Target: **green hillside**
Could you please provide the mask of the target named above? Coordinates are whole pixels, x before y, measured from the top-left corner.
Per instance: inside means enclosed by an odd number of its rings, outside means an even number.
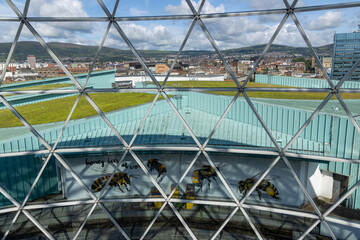
[[[90,46],[67,43],[50,42],[49,45],[54,52],[61,58],[79,58],[76,60],[83,58],[93,58],[95,55],[98,48],[97,46]],[[51,58],[44,48],[38,42],[30,41],[25,41],[17,43],[12,60],[21,61],[25,60],[28,55],[35,55],[39,59],[51,59]],[[107,47],[104,46],[99,56],[100,61],[116,61],[133,60],[135,58],[131,51]],[[234,49],[222,50],[223,54],[227,56],[231,55],[254,54],[261,54],[266,45],[256,45],[247,47]],[[296,54],[300,53],[308,57],[311,55],[307,48],[299,47],[292,47],[280,45],[272,45],[268,52],[283,52],[289,54]],[[160,58],[173,56],[177,54],[177,51],[144,50],[139,50],[141,55],[146,58]],[[332,55],[333,44],[318,47],[315,47],[315,51],[320,55]],[[215,51],[197,51],[193,50],[191,51],[183,51],[181,56],[198,56],[215,54]],[[4,61],[6,58],[12,43],[0,43],[0,61]]]
[[[310,57],[311,55],[309,49],[306,47],[294,47],[272,44],[268,51],[269,52],[283,52],[292,55],[297,54],[301,54],[305,56]],[[264,44],[262,45],[257,45],[241,48],[226,50],[222,52],[227,55],[242,54],[261,54],[264,49],[265,49],[266,45]],[[333,51],[333,44],[328,44],[330,45],[326,45],[318,47],[314,47],[314,49],[318,55],[322,55],[331,56]]]

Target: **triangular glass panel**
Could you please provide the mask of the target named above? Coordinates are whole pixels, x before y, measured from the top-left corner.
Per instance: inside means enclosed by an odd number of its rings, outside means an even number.
[[[167,92],[170,94],[175,94],[171,98],[173,104],[198,139],[201,144],[205,143],[212,132],[227,108],[234,99],[237,92],[231,91],[211,91],[207,92],[185,91],[179,91],[177,92]],[[173,81],[167,84],[173,84]],[[226,114],[225,120],[228,116]]]
[[[289,16],[269,49],[264,57],[259,63],[254,76],[254,83],[249,83],[248,87],[258,87],[271,88],[275,87],[280,88],[329,88],[330,85],[323,75],[321,79],[320,74],[316,75],[315,71],[319,72],[320,68],[316,67],[316,61],[306,44],[291,17]],[[296,93],[297,92],[279,94],[274,92],[262,93],[260,94],[254,91],[253,95],[262,98],[299,99],[313,99],[315,94],[306,92]],[[326,49],[320,48],[319,53],[331,52],[330,46]],[[330,61],[327,57],[324,61]],[[256,61],[259,56],[255,56]]]
[[[166,7],[163,3],[157,2],[151,2],[144,0],[140,0],[136,3],[132,2],[126,2],[120,3],[116,15],[117,17],[130,16],[134,17],[147,16],[153,16],[173,14],[192,14],[188,6],[185,1],[177,0],[170,2],[173,4],[167,4]],[[174,8],[179,6],[178,5],[182,6],[181,10],[178,10],[182,12],[175,12],[170,11]]]
[[[219,55],[217,54],[207,36],[204,32],[199,23],[196,23],[185,45],[181,54],[180,59],[187,63],[189,67],[185,72],[188,75],[186,81],[180,82],[182,84],[169,82],[166,86],[172,87],[185,88],[235,88],[237,87],[232,76],[228,71]]]
[[[257,61],[263,52],[278,26],[283,16],[284,15],[272,15],[273,18],[280,18],[276,21],[265,21],[267,24],[260,24],[259,22],[264,23],[261,18],[265,16],[228,17],[230,18],[214,19],[203,19],[204,24],[208,27],[209,32],[214,39],[220,51],[226,60],[226,65],[221,63],[221,57],[215,54],[216,61],[220,61],[220,65],[226,70],[226,75],[225,82],[234,82],[234,74],[239,82],[255,81],[255,75],[251,75]],[[262,87],[261,84],[251,83],[249,87]],[[262,72],[261,67],[259,65],[256,69],[255,73]],[[269,59],[269,50],[266,55],[262,59]],[[243,39],[242,41],[234,41],[233,37]],[[246,27],[241,29],[236,27],[234,26],[242,25]],[[219,26],[227,26],[226,28]]]
[[[340,94],[341,98],[358,124],[360,127],[359,120],[360,114],[360,110],[358,106],[358,102],[360,101],[360,93],[347,93],[341,92],[341,88],[340,90]],[[338,108],[335,109],[339,111],[336,111],[336,113],[340,112],[342,116],[343,115],[347,115],[346,111],[345,110],[341,105],[339,101],[337,104],[335,100],[334,102],[334,106]],[[360,85],[356,86],[353,87],[355,88],[354,90],[360,89]],[[358,83],[351,81],[353,82],[347,82],[350,84],[356,84]],[[346,82],[341,86],[343,87]]]
[[[81,239],[87,239],[91,238],[96,239],[100,239],[104,236],[110,237],[110,235],[112,239],[126,239],[123,235],[117,228],[107,215],[99,205],[97,205],[90,216],[87,220],[86,223],[83,228],[79,235],[80,240]],[[111,204],[108,203],[106,204],[111,206],[112,202]]]
[[[240,201],[246,193],[256,181],[260,176],[274,160],[274,157],[271,157],[233,154],[215,153],[210,154],[216,159],[218,164],[221,165],[221,171],[223,175],[228,182],[232,190],[235,194]],[[253,199],[257,199],[257,193],[258,192],[254,191],[250,198]],[[275,199],[267,198],[273,200]],[[251,159],[251,161],[248,160]]]
[[[245,201],[246,204],[250,204],[263,205],[273,207],[290,209],[315,214],[315,210],[309,200],[304,193],[291,172],[282,159],[280,159],[278,163],[274,166],[248,198]],[[244,174],[238,183],[238,189],[244,197],[247,192],[256,182],[265,171],[263,166],[269,166],[269,159],[264,158],[257,158],[253,167],[249,166],[249,164],[243,168]],[[302,183],[312,198],[315,194],[313,189],[314,179],[308,176],[315,170],[317,165],[310,162],[304,162],[293,160],[295,161],[291,161],[292,167]]]
[[[70,64],[68,66],[69,71],[74,75],[79,71],[79,73],[83,72],[86,74],[78,74],[75,76],[83,88],[84,87],[90,90],[100,88],[102,89],[107,88],[133,88],[132,82],[127,81],[127,82],[116,81],[115,75],[118,75],[128,73],[123,71],[122,63],[125,59],[124,55],[124,51],[117,48],[120,43],[124,44],[122,39],[116,40],[116,42],[109,32],[114,33],[114,27],[107,21],[96,26],[103,31],[96,33],[91,33],[93,39],[91,43],[88,43],[84,46],[74,46],[82,49],[84,53],[79,53],[78,55],[86,57],[87,61],[85,65],[81,61]],[[129,50],[126,54],[132,54]],[[91,49],[91,53],[87,51]],[[89,75],[89,70],[92,73]]]
[[[118,5],[116,5],[116,3],[117,1],[108,0],[104,0],[102,1],[107,9],[108,9],[109,13],[113,15],[113,13],[115,17],[116,16],[116,12],[120,10],[119,9]],[[98,7],[100,7],[99,2],[97,2]],[[118,6],[117,7],[117,8],[114,7]],[[120,6],[122,5],[121,3]],[[114,13],[115,10],[115,15]]]
[[[152,101],[155,99],[155,95],[150,93],[131,92],[127,93],[90,93],[89,95],[94,102],[105,115],[110,122],[125,140],[129,144],[134,134],[139,126],[150,106]],[[163,99],[161,102],[166,103]]]
[[[356,144],[359,139],[359,134],[345,112],[337,99],[333,95],[332,99],[327,102],[313,120],[304,128],[299,137],[289,144],[290,140],[307,121],[317,106],[318,105],[322,104],[322,101],[314,100],[298,101],[298,107],[291,103],[292,108],[284,107],[279,107],[277,117],[281,120],[281,116],[289,120],[282,123],[285,123],[282,128],[290,134],[291,134],[291,138],[287,139],[282,139],[281,146],[288,146],[287,151],[292,152],[300,153],[308,155],[318,155],[344,158],[359,159],[359,151]]]
[[[190,66],[189,59],[178,56],[178,52],[183,46],[184,41],[192,22],[188,20],[183,20],[181,21],[161,21],[160,23],[157,21],[137,21],[136,23],[124,22],[120,22],[119,24],[140,55],[149,70],[159,83],[160,85],[164,84],[164,81],[171,82],[172,87],[178,87],[185,86],[187,81],[193,78],[188,75]],[[129,75],[138,75],[136,76],[122,76],[116,79],[117,81],[123,79],[124,80],[131,79],[137,88],[139,86],[142,88],[157,87],[148,73],[143,66],[139,71],[131,71]]]
[[[59,154],[56,160],[56,172],[58,192],[61,192],[61,194],[56,194],[45,198],[45,202],[58,202],[70,200],[87,200],[92,199],[91,187],[93,182],[93,174],[91,170],[92,168],[100,165],[101,170],[101,163],[94,165],[96,161],[94,161],[90,154],[81,153],[79,154],[69,153]],[[79,178],[81,183],[73,176],[75,174]],[[40,187],[43,183],[39,181]],[[88,192],[83,185],[89,190]]]
[[[350,226],[346,226],[346,224],[339,224],[328,221],[327,222],[332,232],[336,237],[338,239],[344,239],[355,240],[360,238],[358,228]],[[329,230],[326,226],[324,222],[321,222],[319,228],[317,228],[318,231],[313,230],[310,234],[310,235],[314,235],[316,234],[322,236],[329,237],[327,238],[331,239],[331,234]],[[356,223],[359,224],[359,220],[357,220]]]
[[[21,63],[13,64],[16,69],[13,75],[13,81],[18,83],[11,86],[10,91],[23,90],[58,90],[69,89],[67,90],[75,89],[75,83],[66,75],[61,67],[49,53],[41,44],[29,28],[24,25],[13,55],[14,59],[17,59]],[[65,50],[62,50],[66,44],[60,46],[48,44],[51,50],[56,53],[65,52]],[[57,55],[56,56],[65,60],[63,55]],[[39,28],[43,31],[47,30],[46,27],[44,28]]]
[[[68,124],[65,129],[58,146],[58,148],[69,148],[88,146],[115,146],[123,145],[121,141],[98,113],[85,96],[81,95],[79,102],[76,106]],[[112,104],[118,95],[114,94],[95,93],[91,94],[90,101],[96,101],[96,103],[103,111],[106,106],[112,108],[111,110],[107,109],[107,111],[116,110],[116,105],[107,104],[110,100]],[[110,122],[113,122],[111,118]],[[75,101],[75,96],[73,97]]]
[[[145,51],[146,47],[140,43],[147,45],[149,41],[152,41],[150,36],[144,40],[144,32],[150,31],[146,27],[134,23],[124,22],[119,22],[120,30],[112,26],[109,32],[109,35],[105,43],[105,47],[100,55],[101,59],[107,56],[113,56],[112,60],[117,62],[115,77],[114,88],[158,88],[149,74],[150,71],[154,75],[156,71],[155,68],[155,62],[153,58],[160,56],[166,56],[169,52],[154,50],[157,46],[155,43],[154,46],[150,45],[152,51]],[[131,41],[131,46],[135,49],[131,49],[125,41]],[[125,34],[125,40],[119,32]],[[140,61],[138,57],[142,57]],[[137,52],[135,55],[133,51]],[[144,68],[143,62],[146,66]]]
[[[211,237],[218,229],[233,209],[233,207],[225,206],[204,205],[189,203],[174,203],[175,208],[176,207],[180,214],[198,239],[210,239]]]
[[[143,163],[146,167],[149,172],[159,185],[165,192],[169,197],[169,195],[177,185],[177,184],[188,166],[193,158],[195,157],[195,153],[183,152],[169,152],[165,151],[159,152],[144,152],[136,151],[137,156],[141,159]],[[179,185],[173,194],[173,198],[180,198],[187,190]],[[154,192],[152,191],[150,195],[153,197],[161,197],[160,193],[155,189],[153,187]]]
[[[193,165],[190,169],[186,176],[179,186],[179,190],[177,195],[174,194],[172,198],[181,198],[193,200],[195,199],[206,200],[233,201],[231,195],[219,177],[217,173],[210,163],[204,155],[200,155]],[[182,170],[181,176],[184,174],[190,163],[193,159],[193,154],[188,156],[183,156],[181,160],[186,162],[183,163],[181,168]],[[226,164],[215,159],[214,163],[221,174],[224,168]]]
[[[270,239],[274,238],[279,239],[297,239],[306,231],[308,227],[312,225],[316,220],[309,218],[302,217],[290,215],[271,212],[254,209],[246,209],[246,210],[252,222],[260,233],[264,239]]]
[[[99,46],[101,44],[103,36],[107,31],[109,24],[108,22],[93,23],[95,24],[90,28],[101,29],[95,33],[92,31],[83,30],[86,32],[79,31],[75,29],[71,31],[71,39],[59,39],[59,36],[54,36],[47,33],[40,33],[48,44],[54,53],[62,62],[66,69],[59,65],[51,67],[48,66],[37,69],[39,77],[44,78],[58,76],[62,77],[56,80],[52,79],[51,82],[56,82],[63,83],[64,79],[70,80],[67,74],[71,74],[81,87],[85,86],[88,88],[112,88],[115,81],[114,76],[116,64],[111,63],[107,64],[104,64],[105,61],[113,61],[115,56],[117,56],[116,49],[112,49],[106,48],[102,51],[98,52]],[[59,25],[54,25],[54,30],[61,33],[63,30],[61,24],[69,24],[67,23],[58,23]],[[97,56],[94,67],[92,64],[95,61],[95,56]],[[88,75],[90,70],[92,70],[92,74]],[[53,72],[54,68],[58,71]],[[98,62],[100,58],[102,62]]]
[[[46,238],[44,233],[26,216],[23,212],[21,212],[17,219],[17,220],[12,227],[7,237],[9,239],[21,239],[40,238]]]
[[[0,8],[2,9],[1,14],[1,16],[8,17],[17,17],[17,15],[15,13],[5,0],[1,0],[0,3]],[[25,5],[23,1],[16,1],[16,7],[22,12],[24,8],[24,4]],[[0,32],[4,33],[3,31]]]
[[[10,226],[14,220],[15,217],[18,213],[18,211],[14,211],[12,212],[8,212],[4,214],[4,213],[0,215],[0,221],[1,225],[0,230],[0,236],[3,237],[6,233],[7,235],[10,233],[6,231],[8,231]]]
[[[161,94],[152,108],[140,129],[138,128],[149,108],[151,104],[149,103],[124,111],[128,113],[126,118],[127,122],[125,124],[121,124],[118,128],[120,133],[125,132],[123,135],[128,135],[125,133],[136,133],[136,137],[133,141],[133,145],[156,145],[160,144],[165,145],[196,145],[195,141],[191,136],[189,132],[166,100]],[[168,95],[171,101],[173,97],[172,95]]]
[[[1,176],[1,185],[7,193],[19,203],[21,204],[27,195],[44,162],[46,159],[45,155],[23,155],[25,156],[3,157],[0,159],[4,170]],[[41,202],[45,198],[59,194],[58,185],[58,179],[56,175],[56,170],[55,161],[52,159],[48,164],[44,172],[41,176],[38,183],[29,199],[31,201],[35,201],[36,199]],[[6,200],[5,199],[2,206],[8,206],[13,204]]]
[[[54,156],[52,156],[43,170],[40,176],[28,198],[26,204],[27,205],[46,203],[52,203],[57,202],[66,201],[63,194],[63,186],[64,180],[62,179],[63,175],[62,168],[59,163]],[[25,195],[27,196],[31,186],[33,185],[35,179],[38,175],[41,169],[47,161],[48,155],[46,154],[38,154],[31,158],[27,158],[24,162],[25,166],[28,166],[29,172],[27,173],[23,171],[23,175],[26,180],[27,174],[31,175],[34,180],[32,181],[28,181],[29,185]]]
[[[30,3],[28,16],[31,17],[45,17],[43,18],[50,17],[102,17],[106,16],[99,4],[96,0],[90,0],[86,2],[86,3],[80,0],[76,0],[70,2],[66,4],[61,2],[32,2]],[[73,29],[75,30],[85,26],[91,25],[93,23],[89,22],[84,25],[76,23],[74,27],[74,23],[69,23],[65,25],[69,30]],[[50,29],[53,26],[55,26],[59,23],[50,23],[43,26]],[[108,10],[111,12],[111,9]]]
[[[239,239],[245,238],[246,239],[254,240],[258,239],[257,236],[247,220],[244,215],[240,210],[237,210],[237,211],[232,217],[215,239],[219,240],[224,239],[234,240]],[[229,210],[233,208],[229,207],[228,206]]]
[[[146,233],[145,239],[161,239],[165,238],[176,239],[190,239],[191,237],[183,225],[175,214],[172,209],[169,205],[166,205],[165,207],[147,234]]]
[[[262,149],[275,149],[275,146],[271,139],[263,127],[253,111],[246,100],[241,93],[237,99],[234,104],[229,111],[226,116],[217,128],[216,131],[209,141],[209,145],[214,146],[219,145],[232,146],[244,148],[254,148],[254,147]],[[255,109],[257,106],[255,102]]]
[[[72,239],[75,235],[90,210],[92,206],[91,204],[58,207],[37,209],[27,211],[39,222],[39,224],[42,226],[56,239]]]
[[[158,212],[162,204],[155,202],[123,202],[114,200],[113,202],[104,202],[103,204],[120,226],[131,239],[140,239],[151,222],[155,216]],[[116,233],[120,239],[125,238],[120,236],[121,233],[112,228]],[[113,225],[109,223],[108,227],[112,227]]]

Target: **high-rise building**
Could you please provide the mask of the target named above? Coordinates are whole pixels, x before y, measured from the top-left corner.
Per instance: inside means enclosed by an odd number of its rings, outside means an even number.
[[[353,65],[360,56],[360,31],[358,30],[357,32],[349,33],[345,33],[335,34],[334,39],[334,43],[332,71],[332,78],[335,80],[341,80]],[[357,69],[351,76],[348,80],[356,81],[360,81],[360,69]]]
[[[27,60],[29,64],[31,69],[35,69],[36,67],[36,57],[33,55],[28,55],[27,58]]]

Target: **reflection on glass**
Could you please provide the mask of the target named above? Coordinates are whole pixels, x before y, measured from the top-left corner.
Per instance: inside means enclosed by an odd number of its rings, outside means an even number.
[[[37,238],[45,238],[45,234],[23,213],[20,213],[20,214],[17,220],[10,230],[10,231],[7,238],[10,239],[32,238],[34,237]],[[10,217],[9,222],[9,224],[12,219],[12,213],[8,216]],[[7,228],[5,231],[9,230]]]
[[[73,238],[77,232],[80,226],[91,209],[92,205],[86,204],[87,205],[66,206],[62,207],[46,208],[33,210],[29,210],[29,214],[31,214],[35,219],[37,221],[56,239],[67,238]],[[84,236],[83,234],[79,236]]]
[[[299,238],[305,230],[317,220],[305,218],[282,214],[273,213],[252,209],[246,209],[251,220],[257,229],[265,239],[295,239]],[[321,237],[318,233],[317,237]]]

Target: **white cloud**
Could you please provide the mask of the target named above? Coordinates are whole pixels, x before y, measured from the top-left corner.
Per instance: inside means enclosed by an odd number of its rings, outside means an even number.
[[[65,0],[59,1],[55,0],[51,1],[41,0],[34,0],[36,1],[31,1],[29,9],[28,16],[47,17],[88,17],[88,15],[84,9],[83,3],[79,0]],[[76,33],[88,33],[92,32],[92,27],[91,23],[85,22],[50,22],[48,23],[32,23],[41,36],[48,38],[55,38],[53,39],[62,38],[66,38],[70,39],[72,38],[76,38]]]
[[[218,45],[222,49],[236,48],[261,44],[266,44],[276,29],[283,15],[231,17],[212,19],[203,19],[206,26]],[[129,22],[119,22],[122,28],[137,49],[178,50],[190,25],[191,20],[175,21]],[[34,27],[46,41],[57,41],[95,45],[99,43],[106,27],[106,22],[97,23],[93,22],[32,22]],[[299,19],[314,46],[322,45],[331,43],[335,29],[347,20],[350,23],[349,16],[344,16],[338,11],[328,11],[320,16],[311,18],[313,14],[308,14],[301,19],[302,15],[298,14]],[[81,0],[31,0],[28,16],[57,17],[66,17],[71,16],[75,17],[88,16],[84,8],[85,1]],[[274,43],[295,46],[306,46],[297,29],[290,17]],[[212,49],[211,44],[197,23],[185,47],[186,50]],[[265,0],[252,1],[248,0],[230,0],[239,3],[246,3],[254,9],[279,8],[284,8],[283,1]],[[13,40],[19,23],[0,24],[0,41],[9,42]],[[185,0],[180,0],[177,5],[168,4],[163,10],[167,14],[192,14]],[[225,1],[213,5],[213,1],[206,1],[202,13],[219,13],[234,10],[225,8],[229,2]],[[128,49],[117,31],[112,27],[105,45],[124,49]],[[131,15],[142,15],[147,14],[143,6],[128,9]],[[21,40],[36,40],[25,26],[21,36]],[[201,0],[192,0],[195,10],[200,6]],[[23,9],[23,3],[19,2],[18,8]],[[5,11],[0,5],[0,14]],[[302,0],[298,4],[303,5]],[[357,18],[354,13],[353,18]]]
[[[137,8],[131,7],[129,10],[130,15],[133,16],[138,16],[147,14],[148,12],[144,10],[141,10]]]
[[[192,14],[192,12],[189,7],[185,0],[181,0],[181,1],[180,5],[172,5],[170,4],[165,7],[164,11],[169,14],[179,14],[177,15],[186,14]],[[225,12],[225,8],[224,4],[220,4],[216,7],[212,5],[209,1],[206,1],[201,12],[202,13],[221,13]],[[195,9],[198,10],[201,3],[201,1],[199,0],[198,2],[192,1],[191,1]]]
[[[319,30],[332,29],[341,26],[345,21],[345,19],[341,11],[327,11],[326,13],[322,15],[317,17],[309,22],[308,27],[309,30]]]
[[[176,49],[181,43],[181,38],[176,35],[176,33],[167,26],[159,24],[157,25],[145,26],[133,23],[120,23],[120,26],[128,38],[132,43],[136,49],[141,50],[155,50],[153,49],[161,50],[165,50]],[[117,31],[111,30],[105,44],[108,46],[127,49],[127,47],[123,40]]]
[[[284,1],[278,0],[255,0],[257,1],[251,0],[243,0],[247,3],[254,9],[279,9],[286,8]],[[301,7],[306,5],[300,0],[299,0],[295,6],[296,7]],[[289,5],[293,4],[293,0],[288,0]]]

